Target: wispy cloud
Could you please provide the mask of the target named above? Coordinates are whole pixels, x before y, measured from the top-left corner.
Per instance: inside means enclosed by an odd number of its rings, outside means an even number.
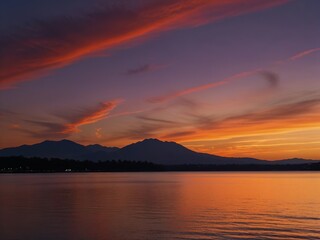
[[[226,138],[250,135],[281,132],[314,127],[318,126],[318,122],[320,121],[320,115],[318,111],[320,106],[320,97],[313,97],[308,99],[300,99],[290,102],[272,105],[257,109],[247,113],[224,117],[225,118],[218,118],[198,115],[194,122],[191,124],[199,131],[195,131],[195,134],[189,136],[189,139],[196,138]],[[204,117],[203,121],[200,120]]]
[[[307,56],[316,52],[320,51],[320,48],[313,48],[315,49],[311,49],[307,50],[297,53],[289,58],[289,60],[296,60]]]
[[[89,124],[97,122],[107,117],[110,112],[111,111],[122,101],[120,100],[113,100],[115,101],[111,101],[98,104],[95,108],[86,110],[81,113],[80,115],[73,117],[74,119],[69,123],[65,124],[65,128],[64,132],[67,133],[71,133],[77,131],[80,126]]]
[[[62,117],[64,121],[60,123],[40,121],[35,121],[33,120],[28,122],[38,126],[43,130],[38,131],[24,130],[23,131],[28,133],[37,138],[61,138],[69,136],[73,133],[78,132],[80,127],[84,125],[91,124],[99,121],[105,119],[114,108],[119,104],[120,104],[121,100],[115,100],[111,101],[100,103],[96,106],[92,108],[83,110],[79,113],[72,115]],[[97,129],[95,133],[97,137],[101,135],[101,130]]]
[[[262,71],[261,74],[266,80],[270,88],[270,89],[274,90],[275,89],[279,86],[279,77],[276,73],[269,71]]]
[[[201,91],[206,90],[211,88],[215,88],[229,83],[232,81],[243,78],[248,77],[255,74],[260,71],[262,70],[260,69],[254,69],[256,70],[241,72],[219,81],[207,84],[197,86],[181,90],[171,93],[160,96],[149,98],[148,101],[154,103],[159,103],[169,101],[182,96]]]
[[[233,115],[222,118],[209,118],[205,117],[205,124],[200,122],[201,116],[200,114],[194,123],[195,131],[180,136],[173,133],[173,137],[168,136],[168,140],[184,142],[194,150],[203,151],[218,154],[225,156],[248,156],[257,157],[262,155],[269,156],[274,159],[287,154],[287,157],[296,157],[303,153],[307,150],[308,154],[316,156],[319,145],[318,137],[320,116],[320,100],[319,96],[312,96],[306,95],[298,99],[292,99],[289,101],[283,101],[242,114]],[[308,151],[311,146],[316,148],[312,151]],[[298,150],[293,155],[288,152]],[[287,139],[290,134],[292,139]]]
[[[264,70],[262,67],[255,69],[241,72],[233,75],[222,80],[189,88],[158,96],[147,99],[148,102],[155,103],[160,103],[172,100],[179,97],[197,92],[198,92],[228,84],[233,81],[238,80],[244,79],[248,77],[253,75],[260,74],[267,81],[269,85],[271,90],[273,90],[277,88],[279,84],[279,78],[277,74],[273,72]],[[294,54],[293,56],[283,60],[273,62],[271,65],[272,66],[285,64],[291,61],[294,61],[307,56],[316,52],[320,50],[320,48],[313,48],[315,49],[310,49]]]
[[[135,115],[131,123],[118,130],[113,132],[112,135],[105,138],[105,141],[109,142],[116,141],[120,139],[135,140],[139,140],[145,138],[158,137],[165,132],[171,133],[171,131],[175,131],[179,128],[179,132],[185,131],[180,128],[185,124],[183,119],[176,117],[168,112],[168,109],[170,112],[170,107],[178,108],[185,111],[194,110],[199,107],[198,103],[189,99],[181,98],[176,101],[174,105],[157,107],[135,112],[129,113],[131,115]]]
[[[264,110],[232,117],[226,119],[223,121],[232,121],[234,120],[239,121],[244,121],[253,123],[254,122],[265,122],[281,120],[296,118],[300,116],[305,114],[314,113],[314,108],[320,105],[320,99],[316,98],[316,99],[303,100],[297,102],[279,105],[265,109]]]
[[[135,68],[129,69],[126,71],[126,75],[134,75],[142,73],[154,71],[161,68],[165,67],[165,65],[146,64]]]
[[[145,121],[150,122],[154,122],[166,124],[176,124],[176,122],[174,121],[163,119],[155,118],[144,116],[137,116],[137,118],[138,118]]]
[[[18,82],[35,78],[51,70],[62,67],[98,51],[110,49],[120,44],[124,44],[136,39],[147,36],[151,33],[187,26],[194,26],[232,16],[263,9],[287,2],[287,0],[230,0],[226,1],[216,0],[169,0],[161,1],[155,0],[146,2],[133,9],[122,7],[107,8],[79,17],[64,17],[55,19],[34,21],[22,30],[20,29],[11,34],[3,34],[0,40],[1,50],[0,59],[2,70],[0,74],[0,88],[7,88]]]
[[[199,103],[187,98],[177,99],[172,103],[168,104],[160,110],[160,108],[138,113],[134,118],[138,121],[133,121],[126,126],[113,132],[111,136],[106,136],[102,139],[110,144],[116,141],[125,141],[140,140],[144,138],[156,138],[180,142],[213,141],[231,141],[235,138],[260,137],[269,137],[275,134],[281,134],[299,131],[306,131],[319,128],[320,114],[320,97],[318,92],[311,92],[307,91],[298,93],[278,100],[271,100],[266,103],[256,105],[245,112],[227,112],[223,114],[219,113],[213,111],[209,112],[204,109],[197,107]],[[233,154],[241,151],[233,149]],[[225,149],[232,146],[228,145]],[[174,109],[174,114],[171,113]]]
[[[140,121],[139,126],[129,131],[130,136],[134,133],[135,137],[139,138],[139,133],[147,134],[147,136],[176,141],[189,141],[199,139],[218,139],[260,134],[268,134],[286,131],[293,131],[316,127],[320,119],[320,101],[319,94],[315,93],[306,92],[288,98],[259,105],[252,109],[244,113],[230,114],[225,116],[211,112],[196,111],[196,103],[193,104],[183,105],[184,110],[178,114],[177,108],[180,103],[176,102],[174,106],[177,118],[169,114],[170,109],[164,112],[154,111],[144,113],[137,117]]]
[[[164,139],[175,139],[188,136],[192,135],[196,133],[195,131],[178,131],[176,132],[169,133],[167,134],[162,136],[161,138]]]
[[[150,71],[152,70],[152,66],[149,64],[145,64],[145,65],[135,68],[127,70],[126,74],[128,75],[132,75],[141,73]]]

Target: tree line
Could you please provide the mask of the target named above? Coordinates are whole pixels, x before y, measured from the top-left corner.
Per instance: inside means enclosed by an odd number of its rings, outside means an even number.
[[[266,164],[253,164],[237,165],[235,164],[229,165],[160,165],[149,162],[120,160],[104,161],[92,162],[94,161],[83,161],[68,159],[49,158],[31,157],[14,156],[10,157],[0,157],[0,173],[10,173],[43,172],[114,172],[159,171],[320,171],[320,162],[315,163],[295,164],[280,165]]]

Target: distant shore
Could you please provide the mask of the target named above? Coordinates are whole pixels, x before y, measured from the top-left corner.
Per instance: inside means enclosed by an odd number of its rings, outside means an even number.
[[[148,162],[119,160],[109,161],[101,161],[97,162],[89,161],[81,161],[66,159],[61,159],[53,158],[49,159],[45,158],[31,157],[30,158],[18,156],[14,157],[0,157],[0,173],[54,173],[63,172],[67,173],[78,172],[158,172],[181,171],[240,171],[320,171],[320,162],[299,164],[248,164],[216,165],[161,165]]]

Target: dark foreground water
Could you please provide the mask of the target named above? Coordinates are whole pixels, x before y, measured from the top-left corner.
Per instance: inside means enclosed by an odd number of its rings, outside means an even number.
[[[320,173],[296,173],[292,172],[278,173],[213,173],[114,173],[24,174],[0,175],[0,239],[43,240],[62,240],[66,239],[79,240],[103,240],[134,239],[138,240],[177,239],[320,239]]]

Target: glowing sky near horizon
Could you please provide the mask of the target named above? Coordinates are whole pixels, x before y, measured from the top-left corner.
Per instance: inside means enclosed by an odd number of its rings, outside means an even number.
[[[1,2],[0,69],[0,93],[1,127],[0,148],[34,143],[48,139],[57,140],[66,138],[84,144],[97,143],[108,146],[121,146],[147,138],[157,138],[168,141],[175,141],[194,150],[225,156],[250,157],[265,159],[279,159],[296,157],[320,159],[320,0],[139,0],[74,0],[70,1],[12,0]]]

